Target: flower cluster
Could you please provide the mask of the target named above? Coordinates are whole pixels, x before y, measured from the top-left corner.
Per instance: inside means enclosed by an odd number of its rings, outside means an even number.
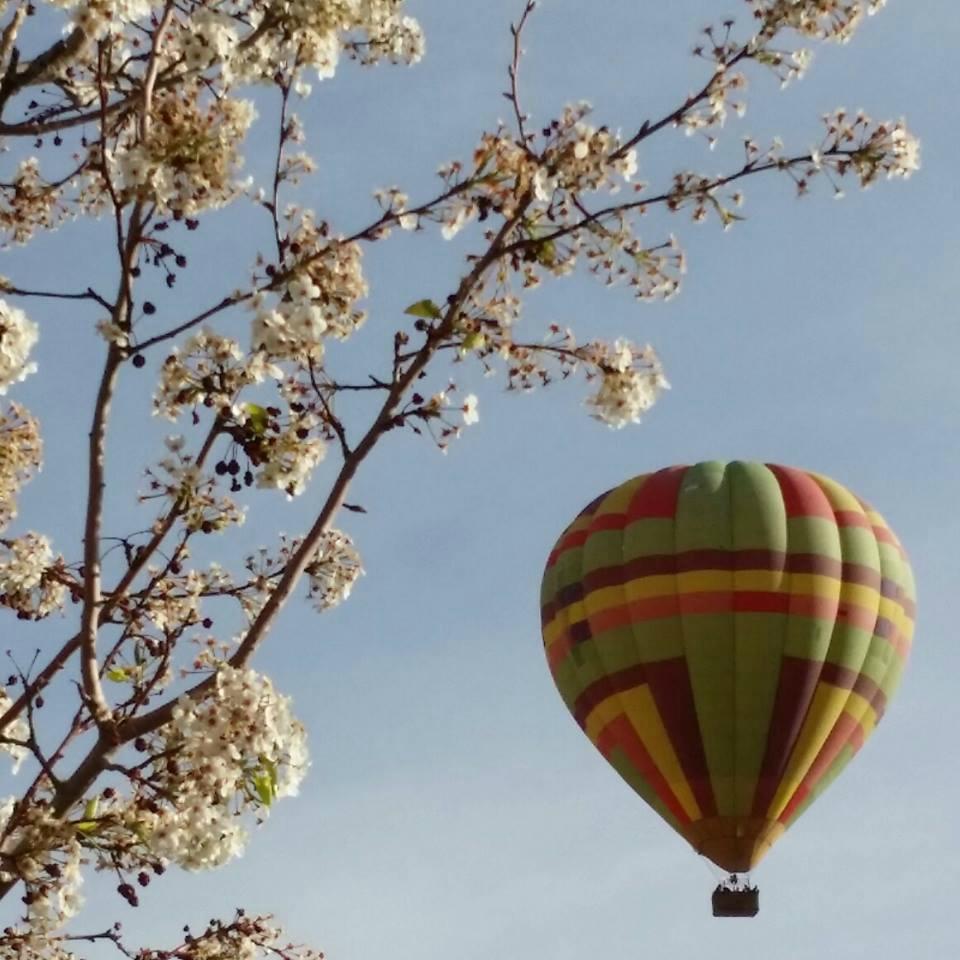
[[[41,174],[39,160],[34,156],[20,161],[16,172],[9,182],[0,184],[0,246],[5,246],[12,242],[16,244],[26,244],[40,229],[50,229],[58,226],[62,218],[59,205],[61,190],[45,181]]]
[[[422,57],[424,46],[423,37],[417,22],[401,13],[403,0],[362,0],[358,3],[339,0],[284,0],[280,4],[234,0],[213,13],[190,20],[191,29],[195,22],[199,38],[188,43],[193,62],[199,66],[224,57],[223,72],[227,83],[272,82],[279,67],[295,68],[298,75],[304,68],[313,68],[321,79],[333,77],[342,47],[351,56],[368,65],[383,59],[396,63],[414,63]],[[237,35],[235,24],[248,21],[255,29],[244,37]],[[297,88],[302,95],[309,92],[309,85],[298,79]]]
[[[785,28],[791,28],[812,39],[845,42],[849,40],[866,15],[872,15],[885,5],[886,0],[745,0],[751,7],[756,18],[762,22],[761,36],[769,36]]]
[[[727,69],[725,62],[721,59],[715,66],[714,74],[708,86],[708,92],[703,102],[689,107],[682,112],[677,121],[677,126],[682,128],[687,135],[723,126],[731,109],[739,116],[744,116],[746,111],[746,101],[731,98],[739,95],[746,89],[747,83],[746,77],[743,73]],[[708,139],[712,146],[714,139],[711,135]],[[792,63],[792,57],[786,58]]]
[[[906,127],[904,121],[875,123],[862,110],[851,116],[841,108],[823,118],[826,129],[826,145],[823,153],[836,153],[841,155],[835,166],[842,176],[849,167],[844,157],[849,157],[849,161],[863,188],[868,187],[881,177],[892,178],[896,177],[909,178],[920,166],[920,142]],[[813,156],[814,163],[821,163],[823,155],[819,152]]]
[[[571,273],[581,261],[607,285],[623,282],[631,286],[637,299],[666,299],[677,292],[686,263],[675,238],[652,245],[640,239],[636,231],[636,220],[647,212],[644,200],[645,184],[633,185],[634,199],[593,212],[587,208],[587,193],[602,191],[615,195],[637,172],[636,152],[607,127],[586,124],[589,105],[582,103],[566,107],[560,117],[543,126],[538,136],[530,134],[524,144],[504,128],[485,134],[473,155],[474,169],[467,174],[460,163],[447,164],[438,171],[446,183],[446,194],[431,212],[419,211],[418,220],[433,219],[440,221],[444,237],[451,238],[473,219],[483,221],[492,215],[516,219],[503,263],[522,278],[523,288],[537,287],[544,275],[561,276]]]
[[[226,97],[214,98],[203,104],[201,100],[204,88],[200,83],[190,83],[177,91],[163,90],[156,94],[148,139],[140,140],[131,128],[113,156],[119,188],[125,196],[156,204],[160,212],[186,216],[226,204],[244,188],[235,177],[240,164],[240,145],[255,116],[251,102]]]
[[[615,192],[619,185],[616,176],[628,183],[637,170],[636,150],[623,148],[619,136],[605,127],[596,128],[583,121],[591,108],[585,103],[567,106],[560,117],[545,131],[547,142],[533,178],[534,194],[538,200],[548,203],[552,202],[557,189],[571,193],[592,192],[605,188]]]
[[[304,418],[290,422],[284,429],[272,434],[266,432],[257,445],[261,464],[255,478],[259,488],[275,488],[284,491],[289,499],[302,494],[315,467],[325,457],[326,445],[319,437],[309,435]]]
[[[76,954],[68,950],[64,945],[62,937],[34,933],[14,927],[8,927],[0,939],[0,960],[77,960]]]
[[[263,350],[271,359],[317,362],[323,358],[323,340],[330,337],[343,340],[350,336],[365,320],[365,312],[357,308],[356,302],[367,295],[367,285],[362,273],[361,250],[358,244],[326,237],[326,224],[315,224],[312,214],[304,212],[284,245],[293,265],[289,269],[289,279],[279,285],[274,297],[261,292],[251,302],[255,312],[252,328],[252,343],[254,350]]]
[[[0,604],[15,610],[22,619],[40,619],[61,608],[66,598],[67,588],[57,576],[63,569],[63,557],[54,558],[50,544],[45,536],[31,532],[12,540],[0,541]]]
[[[20,878],[26,889],[23,900],[26,905],[26,933],[39,938],[56,930],[77,913],[82,903],[80,892],[81,883],[82,848],[71,826],[55,818],[45,800],[25,807],[17,807],[11,797],[0,803],[0,863],[0,879]]]
[[[38,327],[26,315],[23,311],[0,299],[0,395],[4,395],[13,384],[21,381],[37,369],[36,364],[28,362],[29,355],[38,338]]]
[[[290,944],[269,916],[249,917],[240,909],[232,922],[212,920],[203,932],[191,933],[180,946],[171,951],[163,950],[142,950],[137,953],[138,960],[172,960],[173,956],[181,960],[256,960],[260,958],[275,960],[324,960],[324,953],[309,948]]]
[[[252,623],[275,588],[276,582],[282,574],[286,566],[301,546],[302,538],[292,537],[280,533],[278,546],[272,550],[263,545],[245,558],[244,566],[249,575],[249,580],[242,591],[237,592],[237,598],[248,622]]]
[[[243,388],[263,381],[282,377],[282,371],[270,362],[260,350],[247,356],[237,341],[205,328],[189,337],[181,348],[174,347],[162,366],[160,382],[154,396],[154,413],[176,421],[185,409],[201,405],[215,410],[230,409]]]
[[[20,489],[40,467],[42,462],[42,445],[39,423],[24,407],[14,403],[6,411],[0,410],[0,533],[4,530],[17,514],[16,497]]]
[[[539,153],[504,127],[484,134],[473,155],[474,170],[462,181],[463,167],[458,161],[441,166],[438,172],[450,188],[447,200],[429,215],[440,220],[443,238],[452,239],[467,224],[476,218],[484,221],[492,211],[505,218],[513,217],[528,194],[532,194],[531,223],[564,217],[566,203],[573,195],[606,189],[614,193],[637,172],[636,151],[623,146],[619,136],[606,127],[595,128],[584,121],[591,108],[585,103],[566,106],[560,117],[543,127]]]
[[[232,581],[223,569],[215,565],[207,570],[189,570],[185,574],[173,576],[163,575],[161,571],[151,568],[154,584],[140,606],[139,613],[161,631],[178,631],[202,622],[200,611],[202,598],[206,595],[232,586]]]
[[[289,698],[279,695],[268,678],[251,670],[221,664],[216,667],[212,690],[200,700],[181,699],[168,726],[162,729],[163,753],[155,759],[163,773],[165,805],[139,811],[140,826],[153,853],[191,870],[217,867],[242,852],[247,837],[241,814],[248,809],[265,814],[275,799],[295,794],[308,766],[305,730],[292,714]]]
[[[28,722],[19,714],[0,730],[0,734],[13,740],[26,742],[30,734]],[[16,772],[27,755],[27,748],[18,743],[7,743],[0,743],[0,750],[9,754],[13,759],[13,771]],[[5,688],[0,687],[0,717],[9,709],[13,702]]]
[[[597,343],[580,348],[578,354],[583,361],[596,369],[601,382],[596,392],[586,400],[595,418],[614,428],[618,429],[632,422],[639,422],[642,416],[653,404],[662,390],[670,388],[658,358],[650,345],[640,348],[618,339],[613,345]]]
[[[79,911],[83,901],[80,891],[82,880],[81,866],[82,858],[82,847],[74,837],[60,846],[56,859],[48,862],[45,869],[41,861],[21,859],[18,864],[21,877],[26,881],[30,891],[26,917],[28,928],[34,933],[50,932],[59,928]],[[49,870],[51,863],[56,865],[54,871]]]
[[[146,471],[150,491],[141,495],[141,500],[148,500],[160,497],[168,498],[178,511],[187,530],[194,532],[212,533],[230,526],[243,524],[245,517],[244,511],[229,498],[218,496],[216,479],[205,474],[192,455],[184,451],[184,439],[179,436],[170,436],[165,442],[170,454],[160,460],[156,467]]]
[[[359,554],[348,536],[337,530],[329,530],[326,534],[306,570],[309,581],[308,596],[320,612],[336,606],[348,598],[356,581],[364,573]]]

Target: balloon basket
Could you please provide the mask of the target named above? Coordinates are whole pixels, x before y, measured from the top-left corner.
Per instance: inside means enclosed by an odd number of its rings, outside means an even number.
[[[759,890],[755,886],[743,889],[732,889],[719,885],[712,894],[712,912],[714,917],[751,917],[756,916],[759,910]]]

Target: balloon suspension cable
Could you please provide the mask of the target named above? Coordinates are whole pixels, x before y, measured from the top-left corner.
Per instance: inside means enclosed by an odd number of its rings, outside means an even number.
[[[691,851],[699,862],[703,864],[705,868],[715,883],[719,885],[728,875],[704,855],[691,848]]]

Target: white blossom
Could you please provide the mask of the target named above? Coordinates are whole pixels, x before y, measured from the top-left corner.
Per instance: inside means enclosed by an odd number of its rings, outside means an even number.
[[[359,554],[348,536],[337,530],[330,530],[325,535],[312,561],[306,569],[309,580],[308,596],[321,612],[336,606],[348,598],[356,581],[364,572]]]
[[[471,425],[479,421],[479,415],[477,411],[478,404],[478,400],[475,394],[469,394],[464,399],[462,409],[463,421],[465,425]]]
[[[258,470],[256,477],[257,486],[261,488],[274,488],[283,490],[290,499],[302,493],[314,468],[323,458],[326,452],[326,445],[320,438],[313,436],[303,438],[299,435],[302,428],[296,424],[292,424],[279,434],[265,439],[262,448],[266,461]]]
[[[5,880],[17,877],[24,881],[29,893],[26,902],[26,932],[37,937],[53,933],[78,912],[83,902],[80,894],[82,849],[70,825],[54,817],[48,806],[35,803],[17,811],[16,827],[9,829],[9,822],[17,807],[13,797],[7,797],[0,805],[0,835],[4,836],[0,849],[6,870],[0,877]]]
[[[252,102],[227,97],[201,102],[203,87],[198,84],[191,84],[178,91],[158,91],[148,140],[137,138],[132,129],[111,156],[120,187],[125,193],[156,204],[161,212],[189,215],[226,204],[243,190],[245,184],[236,178],[241,163],[239,147],[256,114]]]
[[[42,618],[61,607],[66,597],[67,588],[52,575],[55,565],[62,564],[62,558],[55,559],[48,539],[42,535],[30,532],[18,538],[0,544],[0,604],[8,606],[29,618]]]
[[[306,212],[290,240],[300,251],[300,266],[289,280],[273,295],[262,294],[253,300],[252,347],[273,360],[320,361],[324,352],[324,342],[327,338],[346,339],[363,323],[366,314],[356,306],[368,291],[362,271],[362,254],[359,244],[325,239],[321,228],[314,223],[312,214]]]
[[[661,391],[670,387],[663,373],[659,360],[649,345],[641,350],[622,340],[618,340],[612,345],[596,344],[584,351],[584,358],[599,368],[600,384],[597,391],[585,401],[595,418],[616,429],[640,421],[642,415],[653,405]]]
[[[38,327],[26,315],[23,311],[0,299],[0,395],[4,395],[12,384],[22,381],[37,369],[36,363],[28,362],[29,353],[38,340]]]
[[[231,407],[238,393],[245,387],[270,379],[281,379],[283,372],[259,351],[246,355],[237,341],[220,335],[207,327],[192,335],[181,347],[174,347],[161,367],[160,382],[154,396],[154,413],[174,421],[187,409],[203,404],[218,408]]]
[[[26,741],[29,737],[29,726],[22,715],[18,715],[5,726],[0,732],[3,736],[22,741]],[[17,744],[7,743],[0,743],[0,750],[9,754],[13,759],[13,772],[17,772],[28,752],[26,748]],[[0,687],[0,715],[4,714],[12,705],[13,701],[5,688]]]
[[[167,792],[172,804],[157,811],[137,811],[151,851],[188,869],[206,869],[221,865],[242,852],[248,835],[242,814],[248,807],[266,813],[275,799],[296,794],[308,766],[305,730],[292,714],[290,699],[277,693],[270,679],[250,669],[241,669],[219,664],[211,692],[198,702],[185,697],[176,706],[171,723],[163,731],[165,750],[175,756],[175,771],[168,774]]]
[[[17,514],[16,498],[20,489],[40,467],[42,462],[42,444],[38,422],[26,409],[17,404],[11,404],[7,411],[0,410],[0,533],[4,530]]]
[[[758,18],[762,20],[765,33],[772,34],[785,27],[791,28],[808,37],[845,43],[849,40],[866,15],[873,15],[885,5],[886,0],[749,0]]]
[[[449,240],[453,239],[460,231],[476,214],[476,208],[471,204],[460,204],[453,207],[451,216],[444,220],[441,229],[441,234],[444,239]]]

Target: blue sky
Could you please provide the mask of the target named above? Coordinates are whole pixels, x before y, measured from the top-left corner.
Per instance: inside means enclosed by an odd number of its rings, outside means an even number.
[[[647,305],[581,277],[554,282],[529,299],[524,324],[534,338],[551,322],[573,325],[582,337],[622,334],[657,346],[673,386],[641,426],[612,432],[585,416],[582,383],[521,397],[463,367],[454,374],[480,396],[480,421],[444,457],[410,437],[393,437],[371,458],[351,497],[370,512],[342,521],[359,545],[368,572],[347,605],[319,618],[302,602],[287,611],[257,663],[290,695],[310,732],[313,767],[299,799],[284,801],[240,862],[212,875],[168,875],[133,914],[104,884],[90,884],[89,929],[119,917],[135,941],[158,946],[236,905],[279,915],[295,939],[312,941],[336,960],[476,960],[493,955],[568,960],[586,955],[771,956],[785,959],[946,956],[957,943],[952,896],[960,887],[956,806],[960,784],[951,737],[958,724],[951,604],[956,590],[957,393],[955,305],[960,297],[956,105],[950,89],[960,37],[960,10],[949,0],[893,1],[845,47],[818,47],[809,77],[784,92],[764,74],[753,76],[748,115],[729,126],[730,154],[665,131],[640,153],[641,177],[662,178],[678,165],[718,173],[745,133],[804,149],[819,139],[819,116],[841,104],[884,119],[905,116],[923,143],[923,170],[913,178],[833,200],[825,188],[798,202],[787,178],[747,181],[747,221],[729,232],[677,218],[658,225],[678,233],[690,257],[681,296],[666,305]],[[829,473],[877,506],[911,553],[920,595],[916,645],[902,688],[874,738],[841,778],[779,843],[758,872],[762,913],[750,924],[710,919],[708,899],[716,874],[633,795],[576,728],[552,686],[539,640],[538,581],[547,552],[561,529],[593,495],[639,472],[710,458],[777,461]],[[409,3],[427,31],[428,55],[418,67],[359,71],[346,65],[300,109],[321,172],[304,188],[303,199],[346,231],[372,218],[371,189],[396,182],[416,197],[429,195],[438,163],[468,154],[481,131],[506,114],[507,25],[523,5],[517,0],[464,3]],[[704,79],[704,66],[687,55],[698,28],[745,4],[699,0],[670,4],[546,0],[531,24],[523,68],[524,105],[541,122],[578,98],[592,101],[598,121],[629,129],[672,108]],[[85,427],[68,416],[94,390],[91,370],[101,345],[69,309],[30,305],[42,326],[41,371],[15,394],[40,415],[48,432],[48,468],[23,499],[25,525],[43,511],[60,545],[76,538],[79,497],[74,465]],[[356,341],[331,354],[361,371],[382,360],[403,307],[425,296],[442,299],[455,283],[470,237],[446,245],[432,233],[398,238],[367,253],[371,319]],[[244,276],[248,251],[267,247],[266,226],[213,216],[200,239],[215,248],[182,283],[183,303],[201,303]],[[93,230],[78,227],[12,256],[3,272],[27,283],[55,273],[64,290],[103,272]],[[129,380],[117,413],[113,516],[131,516],[149,381]],[[300,528],[316,498],[276,503],[245,536],[252,544]]]

